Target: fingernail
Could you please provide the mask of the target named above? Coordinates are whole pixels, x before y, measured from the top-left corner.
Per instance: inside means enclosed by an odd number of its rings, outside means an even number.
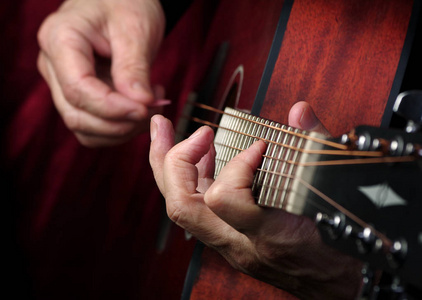
[[[191,139],[195,138],[201,134],[202,130],[203,127],[200,127],[199,129],[195,131],[192,135],[189,136],[189,139]]]
[[[156,123],[153,119],[151,119],[150,126],[150,137],[152,142],[155,138],[157,133],[157,129],[158,125]]]
[[[301,126],[304,130],[311,130],[318,125],[318,120],[313,112],[311,108],[307,107],[309,108],[305,108],[303,112],[299,121],[299,122]]]

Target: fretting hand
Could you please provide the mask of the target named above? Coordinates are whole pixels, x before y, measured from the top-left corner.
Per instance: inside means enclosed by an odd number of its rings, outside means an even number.
[[[262,141],[255,142],[249,149],[243,151],[223,168],[214,182],[213,177],[215,151],[213,147],[213,131],[208,127],[202,127],[189,138],[175,146],[173,144],[173,130],[170,121],[159,115],[152,118],[151,127],[151,145],[150,160],[157,183],[166,200],[167,210],[170,219],[191,233],[207,245],[215,249],[235,268],[278,287],[282,288],[302,298],[315,299],[352,299],[357,295],[360,284],[360,264],[353,259],[343,255],[323,244],[313,221],[305,217],[293,215],[281,210],[263,208],[256,205],[251,190],[254,173],[259,165],[266,146]],[[289,116],[289,124],[308,130],[316,130],[324,134],[329,133],[317,119],[308,103],[300,102],[293,107]]]

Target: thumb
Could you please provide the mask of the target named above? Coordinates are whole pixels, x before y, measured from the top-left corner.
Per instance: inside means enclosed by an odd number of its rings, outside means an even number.
[[[304,130],[317,132],[326,136],[331,136],[331,135],[321,122],[316,116],[310,105],[306,102],[302,101],[293,105],[289,113],[289,117],[288,118],[289,122],[289,126],[290,126]]]
[[[144,11],[137,13],[130,12],[127,9],[122,12],[113,15],[113,21],[109,24],[110,42],[112,53],[112,65],[111,70],[114,86],[119,92],[133,100],[139,101],[146,105],[151,104],[154,100],[154,94],[151,88],[150,81],[150,67],[154,57],[161,43],[164,29],[164,21],[161,12],[153,11],[152,12]]]

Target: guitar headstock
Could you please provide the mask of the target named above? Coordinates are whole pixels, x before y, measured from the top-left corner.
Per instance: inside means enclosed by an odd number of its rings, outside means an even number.
[[[380,163],[362,163],[362,157],[356,156],[346,158],[330,155],[321,155],[320,161],[356,159],[356,164],[343,164],[316,167],[312,185],[338,204],[348,213],[341,211],[325,203],[317,195],[311,195],[310,203],[307,207],[306,215],[315,215],[324,242],[369,264],[372,268],[379,269],[391,274],[405,284],[410,284],[422,290],[422,218],[422,162],[421,155],[422,133],[408,133],[398,130],[362,126],[357,128],[350,134],[344,136],[337,141],[348,144],[350,148],[365,151],[381,152],[383,158],[409,158],[408,160]]]
[[[383,270],[399,278],[405,283],[422,289],[422,223],[419,218],[422,212],[422,149],[422,133],[407,133],[401,130],[386,129],[364,126],[358,127],[352,132],[338,139],[328,140],[320,135],[303,131],[232,109],[226,108],[218,128],[214,143],[217,151],[216,162],[216,177],[224,165],[242,150],[247,148],[257,139],[264,140],[268,145],[261,165],[256,173],[252,191],[259,205],[282,209],[295,214],[304,215],[317,220],[323,240],[328,244],[362,260],[374,268]]]

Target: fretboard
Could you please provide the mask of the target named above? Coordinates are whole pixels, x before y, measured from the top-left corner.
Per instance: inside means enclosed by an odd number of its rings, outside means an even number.
[[[259,205],[283,209],[296,214],[302,215],[308,194],[308,190],[297,178],[308,182],[312,180],[314,168],[304,166],[305,162],[318,161],[318,155],[309,155],[306,150],[312,149],[317,150],[321,148],[320,144],[311,141],[306,137],[321,137],[320,135],[303,131],[255,116],[230,108],[226,108],[219,125],[214,142],[217,154],[215,176],[219,174],[222,168],[233,158],[243,150],[248,148],[258,139],[264,140],[268,145],[262,161],[261,167],[256,172],[252,190]]]

